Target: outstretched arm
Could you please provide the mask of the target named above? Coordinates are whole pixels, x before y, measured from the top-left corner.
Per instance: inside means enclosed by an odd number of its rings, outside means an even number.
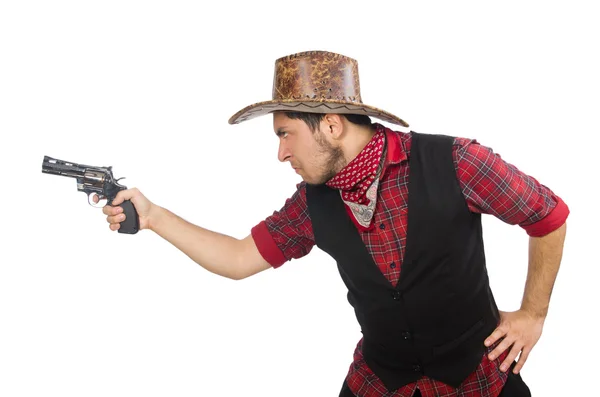
[[[155,232],[176,247],[201,266],[212,273],[236,280],[245,278],[272,267],[259,253],[252,235],[240,240],[227,235],[208,230],[187,221],[168,210],[152,203],[136,187],[119,192],[113,202],[102,209],[107,216],[107,220],[110,224],[110,229],[114,231],[118,230],[125,216],[120,205],[125,199],[129,199],[135,206],[139,217],[140,229],[149,229]]]

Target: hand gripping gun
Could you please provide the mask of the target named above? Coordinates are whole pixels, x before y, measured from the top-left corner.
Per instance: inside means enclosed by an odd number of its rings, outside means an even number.
[[[42,172],[57,175],[75,178],[77,183],[77,190],[88,194],[88,203],[95,207],[92,203],[92,195],[97,194],[99,201],[107,198],[107,203],[101,206],[112,203],[118,192],[128,188],[118,183],[121,178],[115,180],[112,171],[112,166],[106,167],[101,167],[91,166],[69,162],[44,156],[42,168]],[[120,205],[126,217],[125,221],[120,223],[119,233],[134,234],[139,231],[139,220],[137,212],[133,204],[130,200],[126,200]]]

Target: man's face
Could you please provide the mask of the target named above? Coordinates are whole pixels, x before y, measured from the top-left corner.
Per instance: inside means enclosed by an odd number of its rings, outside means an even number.
[[[325,122],[321,123],[318,130],[313,133],[309,127],[304,121],[290,118],[284,113],[273,113],[274,130],[280,141],[278,155],[279,160],[283,162],[288,161],[300,176],[309,184],[321,184],[332,178],[339,170],[343,161],[343,153],[339,147],[334,147],[323,129]]]

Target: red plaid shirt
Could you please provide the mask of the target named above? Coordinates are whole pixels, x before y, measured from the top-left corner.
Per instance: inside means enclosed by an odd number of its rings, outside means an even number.
[[[453,149],[454,162],[458,181],[471,212],[490,214],[511,225],[519,225],[531,236],[542,236],[560,227],[566,220],[569,210],[565,203],[548,188],[503,160],[490,149],[472,139],[456,138]],[[373,218],[373,227],[366,231],[359,231],[364,243],[381,271],[394,286],[398,282],[402,267],[407,231],[408,189],[409,164],[406,160],[411,148],[411,137],[409,133],[396,132],[377,124],[377,128],[386,130],[387,152],[377,198],[377,205]],[[500,392],[508,375],[498,369],[508,351],[491,362],[486,356],[495,346],[488,348],[478,368],[456,389],[438,381],[425,377],[394,392],[389,392],[364,361],[361,350],[362,338],[357,344],[347,377],[348,386],[357,397],[411,397],[417,386],[424,397],[496,397]],[[297,259],[307,255],[315,244],[310,217],[307,208],[305,182],[301,182],[280,211],[276,211],[252,229],[252,234],[260,253],[275,268],[292,259]]]

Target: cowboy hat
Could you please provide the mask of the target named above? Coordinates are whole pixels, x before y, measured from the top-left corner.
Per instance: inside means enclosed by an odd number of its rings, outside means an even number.
[[[391,113],[363,103],[361,98],[358,68],[358,64],[356,60],[346,56],[326,51],[308,51],[289,55],[276,60],[272,96],[272,100],[255,103],[240,110],[229,119],[229,124],[237,124],[253,118],[277,111],[289,111],[319,113],[358,114],[370,116],[405,127],[409,126],[406,122]]]

